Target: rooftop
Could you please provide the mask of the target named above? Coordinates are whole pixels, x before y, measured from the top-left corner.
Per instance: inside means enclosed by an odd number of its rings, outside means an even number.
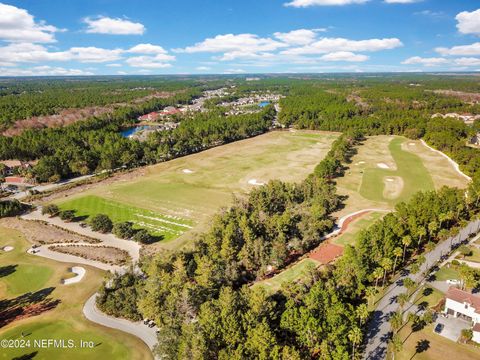
[[[475,312],[480,313],[480,297],[479,295],[475,295],[460,289],[452,286],[448,290],[446,294],[446,298],[447,298],[460,303],[467,303],[471,305],[471,306],[475,308]]]

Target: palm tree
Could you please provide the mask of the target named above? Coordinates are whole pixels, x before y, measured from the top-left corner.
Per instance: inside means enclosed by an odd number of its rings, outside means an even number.
[[[357,307],[356,312],[356,314],[359,320],[359,325],[362,327],[367,318],[368,318],[369,314],[368,308],[366,304],[361,304]]]
[[[411,236],[407,235],[402,238],[403,250],[402,264],[405,260],[405,258],[406,248],[411,245],[412,241],[412,240]]]
[[[437,222],[435,221],[433,221],[428,224],[429,239],[430,238],[431,239],[433,234],[437,231],[439,227]]]
[[[420,227],[417,231],[417,235],[419,236],[418,244],[418,248],[419,250],[422,242],[422,237],[426,235],[427,233],[426,229],[422,227]]]
[[[393,268],[393,271],[391,272],[395,273],[396,264],[399,257],[402,256],[402,248],[398,247],[396,247],[393,251],[393,253],[395,257]]]
[[[357,344],[359,344],[362,340],[362,334],[361,329],[355,326],[350,331],[348,335],[348,337],[352,344],[352,350],[353,348],[352,355],[352,359],[355,359],[355,352]]]
[[[414,281],[410,278],[405,278],[403,281],[403,285],[407,290],[407,294],[410,294],[413,289],[414,289],[416,285],[415,281]]]
[[[397,296],[397,301],[400,306],[400,307],[402,310],[404,306],[408,301],[409,297],[408,293],[402,293]]]
[[[395,334],[399,329],[400,329],[403,324],[402,314],[399,312],[394,312],[390,318],[390,324]]]
[[[377,267],[373,272],[373,274],[372,275],[375,280],[375,287],[379,286],[378,285],[378,282],[381,277],[382,277],[383,273],[383,269],[381,267]]]
[[[377,293],[378,292],[376,288],[369,286],[371,287],[367,287],[365,291],[365,294],[368,300],[369,306],[370,304],[370,299],[372,299]]]
[[[386,276],[388,271],[391,270],[392,266],[392,260],[388,258],[383,258],[381,262],[381,265],[384,270],[382,285],[383,287],[385,284]]]
[[[400,353],[402,350],[403,346],[403,342],[398,334],[397,334],[393,336],[390,342],[391,342],[393,351],[395,353]]]

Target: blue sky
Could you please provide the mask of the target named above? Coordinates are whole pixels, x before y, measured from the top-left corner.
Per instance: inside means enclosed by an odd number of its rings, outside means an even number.
[[[0,75],[176,74],[197,73],[367,72],[404,71],[480,71],[480,1],[474,0],[231,0],[131,0],[66,0],[0,1]]]

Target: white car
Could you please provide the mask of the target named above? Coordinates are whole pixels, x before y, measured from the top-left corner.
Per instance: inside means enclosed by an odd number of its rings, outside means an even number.
[[[460,280],[454,279],[450,279],[446,280],[446,283],[452,285],[459,285],[461,283]]]

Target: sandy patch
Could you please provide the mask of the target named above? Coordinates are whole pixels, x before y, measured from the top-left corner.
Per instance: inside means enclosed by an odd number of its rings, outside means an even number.
[[[356,163],[354,164],[356,165],[361,165],[365,164],[365,161],[360,161]]]
[[[384,186],[383,197],[387,199],[395,199],[399,197],[402,192],[404,186],[404,182],[402,178],[397,176],[389,176],[383,178]]]
[[[80,282],[83,278],[86,272],[86,271],[83,267],[77,266],[70,268],[71,269],[69,270],[77,276],[70,278],[61,280],[64,285],[67,285]]]
[[[256,186],[261,186],[266,184],[262,182],[258,182],[257,179],[250,179],[249,181],[248,179],[248,184]]]
[[[182,172],[186,174],[190,174],[194,172],[195,171],[193,171],[189,169],[183,169]]]
[[[386,165],[388,164],[382,163],[377,163],[377,167],[383,169],[390,169],[390,166]]]
[[[407,144],[410,146],[414,146],[417,144],[415,143],[411,142]]]
[[[1,249],[5,252],[7,252],[11,251],[15,248],[11,246],[6,246]]]

